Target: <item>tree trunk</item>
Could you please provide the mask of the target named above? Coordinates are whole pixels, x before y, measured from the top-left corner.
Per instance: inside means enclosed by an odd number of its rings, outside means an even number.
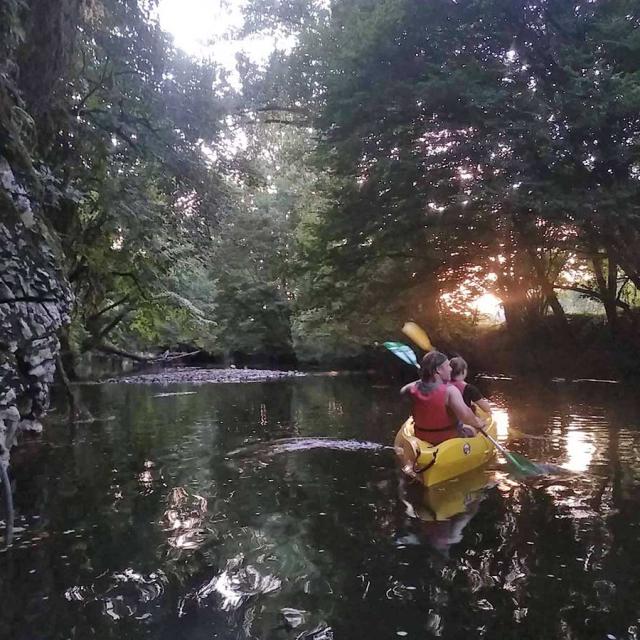
[[[69,338],[69,327],[65,326],[59,331],[60,353],[61,362],[67,377],[71,381],[77,381],[78,377],[75,366],[76,366],[76,357],[71,346]]]
[[[537,248],[543,245],[539,242],[537,238],[533,238],[534,242],[531,241],[531,232],[524,228],[522,222],[518,217],[514,217],[514,229],[517,231],[518,243],[522,248],[526,255],[533,270],[537,284],[544,298],[545,306],[551,308],[555,318],[558,331],[568,339],[572,340],[573,338],[564,310],[558,299],[554,289],[555,282],[550,282],[548,274],[542,261],[536,252]]]
[[[503,301],[503,307],[507,328],[511,331],[515,331],[521,326],[522,322],[522,317],[518,305],[508,303]]]
[[[69,409],[69,418],[72,422],[85,421],[92,421],[93,419],[90,413],[82,404],[76,394],[71,385],[60,354],[59,353],[56,359],[57,365],[57,371],[60,377],[68,401]]]
[[[562,306],[558,299],[554,289],[554,283],[550,282],[539,259],[530,249],[528,253],[533,265],[539,285],[548,305],[552,310],[556,319],[556,323],[559,330],[563,332],[568,338],[572,336],[566,315]]]
[[[617,273],[618,269],[617,264],[611,257],[611,253],[608,253],[607,277],[605,279],[603,256],[599,253],[595,253],[592,258],[592,262],[598,288],[600,292],[606,314],[608,326],[613,337],[617,337],[618,331],[617,300]]]

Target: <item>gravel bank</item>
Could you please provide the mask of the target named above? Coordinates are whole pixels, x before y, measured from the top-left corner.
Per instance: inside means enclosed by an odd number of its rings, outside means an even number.
[[[124,376],[110,379],[103,381],[109,383],[146,384],[163,384],[186,383],[198,384],[215,383],[232,383],[265,381],[304,376],[304,372],[296,371],[266,370],[260,369],[238,369],[232,368],[222,369],[192,368],[185,367],[181,368],[169,369],[157,372]]]

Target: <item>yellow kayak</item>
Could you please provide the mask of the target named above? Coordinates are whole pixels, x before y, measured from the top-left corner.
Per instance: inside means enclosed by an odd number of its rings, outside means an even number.
[[[400,459],[404,472],[411,476],[419,478],[425,486],[431,486],[468,472],[488,462],[495,452],[495,448],[488,438],[480,434],[472,437],[452,438],[434,446],[417,438],[414,434],[414,425],[413,418],[409,418],[401,427],[395,438],[394,447]],[[497,438],[497,426],[494,418],[490,414],[485,416],[487,425],[485,429],[492,437]]]

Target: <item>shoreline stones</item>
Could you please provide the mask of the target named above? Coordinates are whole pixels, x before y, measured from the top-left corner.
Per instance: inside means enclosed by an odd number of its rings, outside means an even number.
[[[103,380],[104,383],[146,384],[159,384],[163,385],[188,383],[189,384],[234,383],[259,382],[307,376],[305,372],[297,371],[271,370],[255,369],[240,369],[230,368],[224,369],[202,368],[181,367],[167,370],[125,376]]]

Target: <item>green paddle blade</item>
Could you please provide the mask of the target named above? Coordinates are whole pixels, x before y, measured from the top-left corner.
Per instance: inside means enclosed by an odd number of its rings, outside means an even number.
[[[410,347],[402,343],[388,341],[383,343],[385,347],[404,362],[417,368],[419,366],[415,354]]]
[[[529,460],[522,455],[511,452],[505,452],[505,456],[507,460],[517,471],[519,473],[525,476],[543,475],[547,472],[544,468]]]

